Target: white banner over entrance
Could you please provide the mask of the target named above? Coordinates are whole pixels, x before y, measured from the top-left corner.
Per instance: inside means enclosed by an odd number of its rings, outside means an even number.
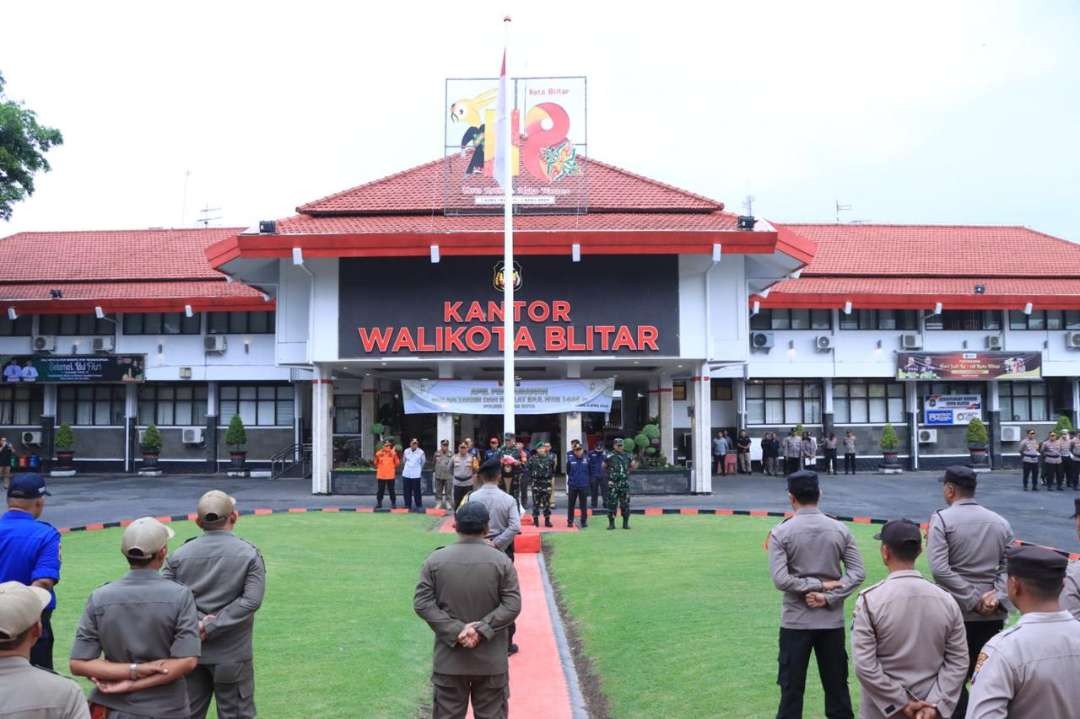
[[[503,388],[501,382],[464,380],[402,380],[404,410],[406,414],[439,413],[498,415],[503,413]],[[561,380],[521,380],[515,386],[515,413],[524,415],[575,412],[610,412],[614,388],[614,379],[587,380],[582,378]]]

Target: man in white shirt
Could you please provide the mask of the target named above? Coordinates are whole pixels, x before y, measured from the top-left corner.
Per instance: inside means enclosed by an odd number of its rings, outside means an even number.
[[[38,372],[33,365],[32,360],[27,360],[24,367],[20,370],[20,377],[22,382],[35,382],[38,378]]]
[[[3,374],[5,382],[10,383],[18,383],[21,379],[21,369],[16,359],[12,358],[9,363],[5,366]]]
[[[421,480],[422,472],[426,459],[426,454],[419,446],[419,441],[416,437],[410,441],[410,446],[403,451],[402,471],[405,505],[410,512],[423,512]]]

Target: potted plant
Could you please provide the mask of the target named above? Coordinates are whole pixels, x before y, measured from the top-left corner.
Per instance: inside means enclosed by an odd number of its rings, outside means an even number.
[[[1071,421],[1067,415],[1060,415],[1054,429],[1058,434],[1059,438],[1066,431],[1071,433],[1073,431],[1073,427]]]
[[[141,438],[142,466],[140,471],[155,472],[160,471],[158,465],[162,443],[162,438],[158,429],[155,424],[150,424],[143,432]]]
[[[71,476],[75,474],[75,469],[73,460],[75,439],[73,431],[69,424],[65,423],[60,425],[54,438],[54,444],[57,461],[57,467],[50,473],[54,476]]]
[[[977,416],[967,425],[966,436],[970,457],[970,467],[977,469],[989,469],[989,456],[987,448],[988,436],[986,426]]]
[[[883,427],[879,443],[882,451],[884,460],[881,469],[882,473],[898,473],[902,470],[898,458],[899,439],[893,427],[890,423],[886,423]]]
[[[246,449],[247,435],[242,419],[237,415],[232,415],[224,439],[225,444],[230,448],[230,465],[227,472],[231,476],[246,476]]]

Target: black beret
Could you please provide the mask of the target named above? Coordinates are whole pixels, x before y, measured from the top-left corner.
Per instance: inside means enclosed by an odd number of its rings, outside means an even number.
[[[873,537],[887,545],[894,546],[911,543],[921,545],[922,536],[919,526],[907,518],[887,521],[881,531]]]
[[[1007,565],[1007,572],[1009,576],[1036,580],[1059,581],[1064,578],[1068,563],[1068,558],[1050,549],[1033,545],[1012,546],[1006,551]]]
[[[801,470],[788,475],[787,480],[788,491],[792,494],[798,494],[819,489],[819,482],[817,472],[810,470]]]
[[[475,534],[481,532],[486,524],[489,520],[489,513],[486,506],[482,503],[477,501],[470,501],[458,508],[455,514],[455,522],[457,531],[461,533],[470,534]]]
[[[973,490],[976,488],[977,476],[973,469],[964,466],[954,465],[947,468],[940,481],[943,483],[950,483],[962,488]]]
[[[478,469],[478,474],[490,476],[494,474],[498,474],[501,470],[501,458],[497,457],[493,457],[483,462]]]

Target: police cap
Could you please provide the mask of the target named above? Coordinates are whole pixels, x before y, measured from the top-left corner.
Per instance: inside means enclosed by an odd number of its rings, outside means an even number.
[[[788,475],[787,480],[788,491],[792,494],[796,495],[807,492],[819,491],[819,481],[817,473],[811,470],[801,470]]]
[[[977,482],[977,476],[973,469],[959,465],[948,466],[945,471],[940,481],[943,483],[950,483],[963,489],[975,490]]]
[[[457,532],[464,534],[480,534],[489,520],[489,513],[486,506],[482,503],[477,501],[470,501],[461,506],[455,513],[455,523]]]
[[[1069,560],[1065,556],[1047,548],[1031,545],[1012,546],[1006,551],[1007,565],[1007,574],[1014,577],[1039,581],[1059,581],[1064,578]]]
[[[490,477],[497,476],[501,471],[501,458],[494,457],[484,461],[480,466],[477,473],[482,477]]]
[[[897,519],[886,522],[879,533],[873,537],[881,541],[888,546],[896,547],[906,544],[912,544],[921,545],[921,532],[917,524],[907,519]]]

